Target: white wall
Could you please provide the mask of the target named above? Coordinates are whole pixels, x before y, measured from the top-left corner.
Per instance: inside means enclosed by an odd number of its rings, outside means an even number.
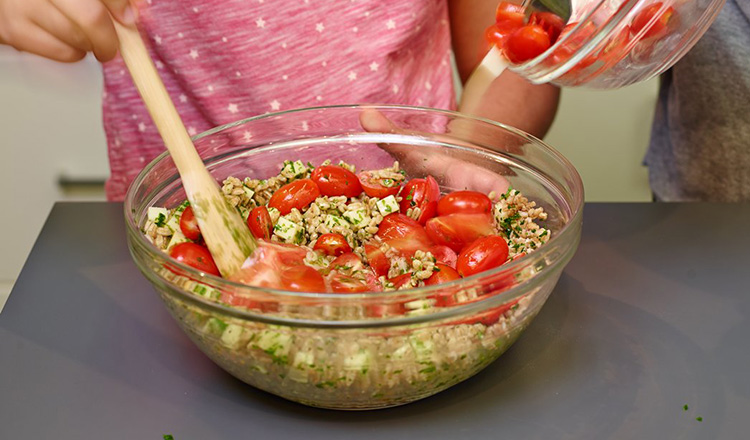
[[[0,218],[0,309],[30,250],[55,200],[104,200],[102,188],[60,188],[57,183],[61,176],[83,180],[101,180],[107,177],[106,147],[102,129],[100,103],[101,77],[99,66],[90,57],[80,63],[69,65],[58,64],[0,46],[0,144],[6,158],[0,162],[0,204],[5,210]],[[650,199],[645,170],[640,165],[647,141],[656,89],[655,81],[613,92],[574,90],[564,90],[560,111],[551,131],[546,140],[570,159],[583,176],[588,201],[642,201]]]

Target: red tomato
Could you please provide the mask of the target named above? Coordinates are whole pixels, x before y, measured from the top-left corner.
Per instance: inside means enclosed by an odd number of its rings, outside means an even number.
[[[576,30],[574,34],[570,36],[555,50],[550,58],[551,63],[555,64],[559,64],[566,61],[574,55],[576,51],[580,49],[593,35],[596,30],[596,26],[590,22],[586,22],[582,27]],[[597,59],[595,55],[590,55],[577,63],[571,71],[573,72],[584,69],[594,63]],[[562,38],[571,32],[580,23],[574,22],[565,26],[558,38]]]
[[[660,35],[664,33],[674,13],[674,9],[670,7],[663,9],[663,2],[656,2],[641,10],[633,19],[631,24],[630,31],[634,36],[640,33],[643,29],[648,27],[642,38],[648,38]]]
[[[398,194],[403,179],[395,179],[377,178],[373,176],[371,171],[364,171],[358,174],[359,180],[364,191],[368,196],[378,198],[384,198],[390,195],[394,195]]]
[[[181,215],[179,225],[182,232],[185,237],[193,241],[197,241],[200,239],[201,235],[200,229],[198,223],[191,206],[187,206]]]
[[[364,246],[365,255],[368,262],[378,276],[387,276],[390,266],[389,260],[383,251],[376,245],[366,243]]]
[[[434,243],[441,245],[447,246],[456,252],[460,252],[465,246],[479,238],[493,234],[493,224],[491,214],[464,214],[458,213],[433,218],[428,221],[425,228],[428,236]]]
[[[218,276],[221,275],[207,247],[194,243],[186,242],[175,245],[170,252],[171,257],[187,265],[206,273]]]
[[[318,271],[311,267],[303,264],[289,266],[280,273],[280,289],[304,292],[324,292],[327,290],[323,276]]]
[[[605,64],[604,68],[607,68],[615,64],[627,55],[626,47],[630,41],[630,28],[627,26],[621,30],[619,34],[609,40],[605,46],[598,55],[598,58]]]
[[[397,213],[393,213],[386,216],[380,224],[377,236],[387,244],[395,249],[402,256],[409,258],[418,250],[427,250],[431,246],[431,242],[424,228],[417,222],[403,214]]]
[[[403,303],[392,303],[390,304],[369,304],[365,306],[367,316],[381,318],[391,316],[397,316],[402,315],[406,312],[406,308]]]
[[[286,270],[292,267],[304,265],[304,259],[308,251],[298,245],[276,243],[259,238],[257,248],[243,267],[230,277],[231,280],[253,286],[280,289],[286,288],[282,280]]]
[[[457,270],[462,277],[467,277],[499,266],[507,262],[509,250],[505,239],[499,236],[492,235],[478,239],[464,249],[459,255],[457,261]]]
[[[320,251],[326,255],[333,256],[338,256],[344,253],[349,252],[352,250],[350,246],[342,235],[337,233],[322,234],[317,240],[313,248],[313,250]]]
[[[518,303],[518,299],[510,302],[500,306],[494,309],[489,310],[483,313],[479,316],[472,319],[472,323],[480,323],[485,325],[490,326],[498,322],[501,317],[516,304]]]
[[[488,196],[482,193],[474,191],[455,191],[444,196],[438,201],[437,208],[437,215],[441,216],[458,213],[490,213],[492,208],[492,203]]]
[[[349,198],[358,196],[362,191],[362,187],[358,178],[354,173],[340,166],[325,165],[315,168],[311,174],[311,178],[317,185],[322,195],[327,196],[345,196]]]
[[[449,266],[439,263],[435,264],[436,270],[425,282],[425,285],[433,285],[440,284],[455,280],[462,278],[457,271]]]
[[[496,23],[514,23],[519,27],[524,25],[525,19],[525,12],[523,6],[516,4],[502,1],[498,5],[496,11]]]
[[[356,276],[343,274],[336,271],[331,272],[330,281],[331,291],[339,293],[357,293],[378,291],[382,290],[375,273],[370,269],[362,269]]]
[[[358,255],[352,252],[348,252],[341,255],[334,259],[329,265],[329,270],[335,270],[342,273],[349,274],[356,270],[361,270],[365,268],[362,261]]]
[[[388,279],[388,282],[392,283],[395,290],[396,289],[397,290],[408,283],[411,279],[412,275],[411,273],[404,273],[406,274],[399,275],[395,277]]]
[[[405,214],[409,208],[420,208],[420,213],[417,222],[423,225],[427,220],[435,216],[437,208],[437,203],[440,196],[440,190],[437,182],[432,176],[428,176],[424,179],[412,179],[403,187],[400,193],[402,199],[400,203],[400,211]]]
[[[531,14],[528,23],[541,26],[547,33],[550,39],[551,44],[554,44],[560,35],[566,23],[558,15],[548,12],[535,12]]]
[[[257,238],[270,239],[273,232],[273,224],[266,206],[260,206],[251,210],[247,220],[247,224],[252,234]]]
[[[434,245],[430,247],[430,251],[439,263],[455,268],[457,259],[457,254],[450,247],[443,245]]]
[[[538,25],[526,25],[514,31],[506,40],[504,50],[506,56],[510,62],[517,64],[527,61],[536,57],[544,52],[551,47],[551,40],[545,29]]]
[[[269,201],[268,206],[278,209],[282,215],[286,215],[294,208],[301,210],[309,205],[320,195],[320,191],[316,183],[310,179],[301,179],[290,182],[278,189],[273,195]]]
[[[485,31],[485,41],[491,45],[489,46],[497,46],[498,48],[502,48],[506,39],[510,34],[521,26],[511,22],[505,22],[501,23],[497,23],[489,26]],[[489,47],[485,49],[489,51]]]

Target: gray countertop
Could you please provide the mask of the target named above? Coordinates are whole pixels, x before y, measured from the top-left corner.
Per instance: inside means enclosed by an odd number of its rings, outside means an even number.
[[[257,390],[234,379],[201,354],[174,323],[155,292],[134,266],[127,250],[121,204],[68,202],[54,207],[0,317],[0,439],[161,439],[168,433],[176,439],[299,438],[311,439],[490,438],[536,439],[746,439],[750,412],[750,237],[750,205],[694,204],[587,204],[581,245],[543,309],[529,329],[507,353],[478,375],[436,396],[398,408],[366,412],[337,412],[304,407]]]

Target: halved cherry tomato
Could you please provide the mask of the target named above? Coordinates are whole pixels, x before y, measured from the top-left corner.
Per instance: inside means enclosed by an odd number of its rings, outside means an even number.
[[[221,275],[207,247],[194,243],[186,242],[175,245],[170,252],[170,256],[178,261],[206,273],[218,276]]]
[[[456,266],[457,270],[462,277],[467,277],[499,266],[507,262],[509,250],[505,239],[499,236],[493,235],[480,238],[469,245],[459,254]]]
[[[550,39],[551,44],[554,44],[557,40],[566,24],[561,17],[549,12],[533,12],[530,17],[528,23],[541,26],[547,33]]]
[[[300,264],[287,267],[280,273],[281,289],[304,292],[324,292],[327,290],[323,276],[318,271],[311,267],[304,264]]]
[[[517,24],[519,27],[525,24],[525,11],[522,5],[503,1],[498,4],[496,11],[496,23],[504,23],[508,22]]]
[[[425,285],[433,285],[440,284],[455,280],[462,278],[457,271],[449,266],[439,263],[435,264],[435,272],[425,281]]]
[[[340,255],[332,261],[329,265],[328,270],[335,270],[342,273],[349,274],[355,271],[364,269],[364,265],[360,257],[356,254],[352,252],[348,252]]]
[[[369,268],[360,269],[356,274],[349,275],[341,273],[337,271],[332,271],[329,277],[330,281],[331,291],[339,293],[356,293],[380,291],[382,290],[381,286],[374,272]]]
[[[185,237],[193,241],[198,241],[201,236],[201,232],[198,223],[191,206],[187,206],[181,215],[179,225],[182,232]]]
[[[408,283],[411,279],[412,275],[411,273],[405,273],[392,278],[388,279],[388,282],[392,283],[395,290],[396,289],[397,290]]]
[[[649,38],[660,35],[664,33],[674,13],[672,6],[665,9],[662,2],[656,2],[641,10],[633,19],[631,23],[630,30],[631,34],[636,35],[648,26],[648,30],[644,34],[642,38]]]
[[[430,251],[435,258],[437,262],[452,267],[450,268],[455,268],[457,259],[457,253],[449,247],[444,245],[434,245],[430,247]]]
[[[491,25],[486,29],[484,34],[485,40],[490,46],[485,49],[486,52],[492,46],[497,46],[498,48],[502,48],[507,37],[513,32],[522,26],[522,24],[516,24],[513,22],[504,22],[502,23],[498,23]]]
[[[320,191],[316,183],[310,179],[300,179],[291,182],[281,187],[274,193],[269,201],[268,206],[278,209],[282,215],[286,215],[294,208],[301,210],[311,204],[316,198],[320,196]]]
[[[391,316],[398,316],[403,315],[406,311],[406,306],[402,303],[392,303],[388,304],[367,304],[365,308],[367,316],[372,317],[381,318]]]
[[[249,261],[238,271],[230,276],[230,280],[253,286],[280,289],[285,288],[282,279],[286,271],[290,268],[303,265],[307,250],[297,245],[271,242],[263,239],[258,239],[258,246],[251,256]]]
[[[265,206],[259,206],[252,209],[247,220],[247,224],[252,234],[257,238],[270,239],[273,233],[273,224],[269,212]]]
[[[378,276],[387,276],[390,266],[389,260],[385,254],[378,245],[367,243],[363,245],[367,261]]]
[[[327,165],[315,168],[311,174],[311,178],[317,185],[322,195],[327,196],[345,196],[349,198],[358,196],[362,191],[362,187],[359,180],[355,174],[347,169],[340,166]]]
[[[404,178],[398,179],[382,178],[373,176],[371,171],[364,171],[358,174],[359,180],[364,191],[368,196],[378,198],[384,198],[390,195],[396,195],[399,191]]]
[[[326,255],[333,256],[338,256],[352,250],[350,246],[342,235],[337,233],[322,234],[317,240],[313,248],[315,251],[320,251]]]
[[[504,52],[509,61],[516,64],[522,63],[538,56],[551,47],[551,40],[545,29],[538,25],[525,25],[512,33],[505,41]]]
[[[393,213],[386,216],[380,224],[377,235],[380,239],[393,248],[402,256],[409,258],[418,250],[425,250],[429,248],[431,242],[424,228],[414,220],[401,213]]]
[[[492,208],[492,203],[488,196],[482,193],[474,191],[454,191],[444,196],[438,201],[437,208],[437,215],[441,216],[458,213],[489,213]]]
[[[434,243],[441,245],[447,246],[456,252],[460,252],[466,246],[481,237],[487,236],[493,234],[493,224],[491,215],[489,213],[481,214],[466,214],[458,213],[433,218],[428,221],[425,228],[428,236]]]
[[[401,190],[400,195],[402,199],[400,203],[400,211],[405,214],[409,208],[420,208],[420,214],[417,219],[418,223],[423,224],[429,219],[435,216],[437,208],[437,203],[440,196],[440,190],[437,182],[432,176],[428,176],[424,179],[411,179]]]
[[[557,47],[550,58],[551,64],[560,64],[571,58],[593,35],[596,30],[596,26],[591,22],[587,22],[582,26],[575,30],[574,34],[569,36],[559,47]],[[586,68],[595,62],[597,58],[593,55],[590,55],[577,63],[571,71],[581,70]],[[561,39],[573,31],[579,23],[575,22],[566,25],[561,32],[558,39]]]
[[[515,300],[508,303],[502,305],[494,309],[489,310],[481,314],[473,319],[471,323],[480,323],[489,326],[497,323],[502,316],[515,305],[519,302]]]

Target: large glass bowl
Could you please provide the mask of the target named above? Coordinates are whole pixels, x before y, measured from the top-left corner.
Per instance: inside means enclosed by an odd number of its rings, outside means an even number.
[[[433,175],[445,191],[506,182],[545,209],[549,217],[543,225],[551,230],[551,240],[536,251],[499,268],[442,285],[392,292],[353,294],[287,292],[251,287],[204,274],[171,259],[146,239],[142,232],[150,206],[173,207],[186,197],[172,159],[166,153],[152,162],[138,175],[127,194],[125,204],[128,244],[136,264],[159,294],[178,324],[203,352],[233,376],[253,386],[303,404],[335,409],[369,409],[400,405],[432,395],[465,380],[493,362],[517,339],[541,308],[579,244],[584,189],[579,174],[565,158],[538,139],[508,126],[447,111],[395,106],[343,106],[306,109],[256,117],[219,127],[193,139],[211,174],[220,182],[228,176],[263,178],[277,174],[283,159],[303,159],[319,163],[323,158],[344,159],[362,169],[378,168],[399,159],[409,178]],[[216,298],[229,292],[249,306],[240,310],[226,305]],[[456,295],[457,304],[437,307],[431,299],[438,295]]]
[[[549,50],[529,61],[510,68],[534,83],[551,83],[565,87],[580,86],[602,89],[618,88],[649,79],[662,73],[672,66],[692,48],[713,22],[725,3],[725,0],[570,0],[572,8],[569,31],[564,33]],[[569,0],[530,0],[532,4],[547,4],[558,5]]]

